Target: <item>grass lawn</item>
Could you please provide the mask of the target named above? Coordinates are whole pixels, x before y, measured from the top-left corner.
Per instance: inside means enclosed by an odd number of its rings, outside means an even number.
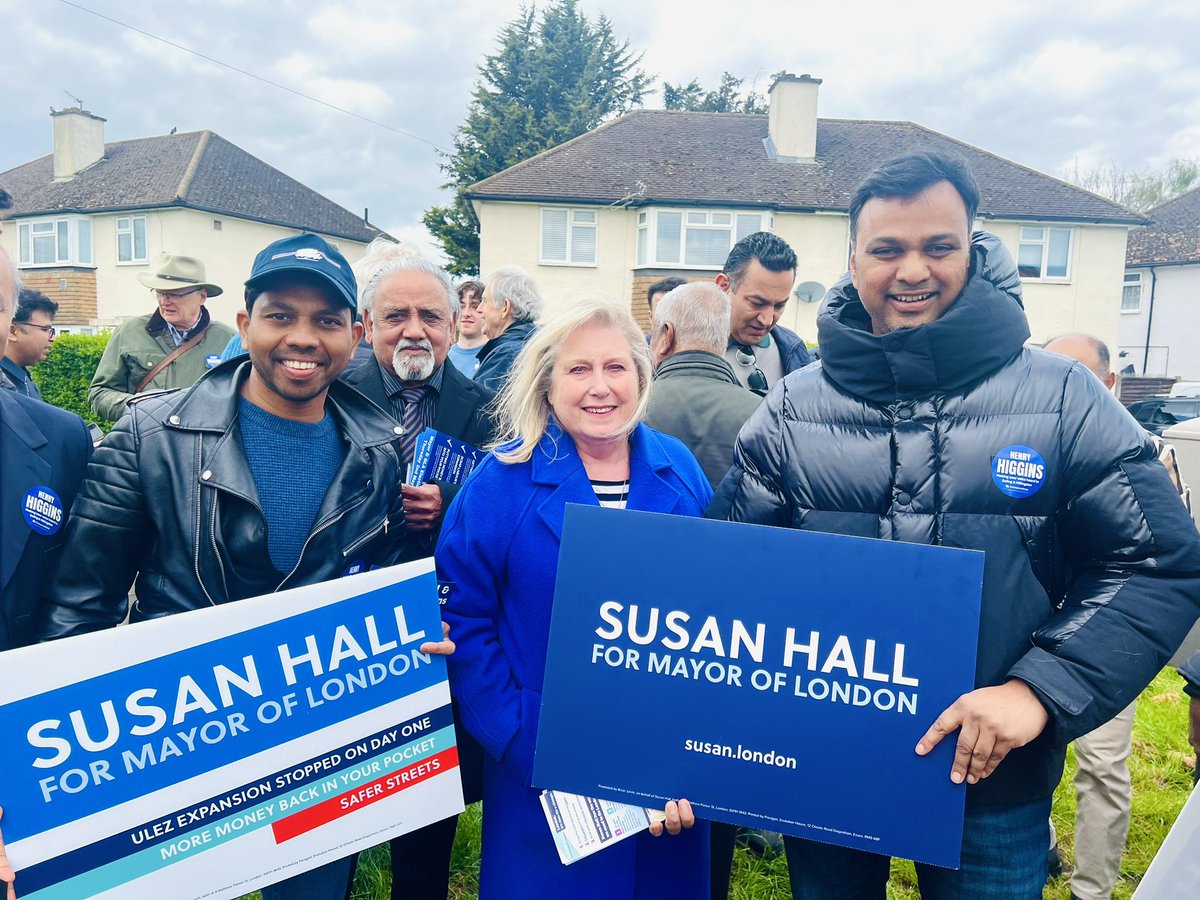
[[[1128,900],[1189,795],[1196,760],[1187,741],[1187,704],[1181,692],[1182,681],[1172,668],[1161,673],[1139,699],[1134,731],[1134,750],[1130,762],[1134,791],[1131,829],[1114,900]],[[783,900],[790,897],[786,864],[782,858],[764,861],[738,849],[734,862],[732,900]],[[480,810],[475,806],[460,821],[452,864],[454,871],[450,896],[455,900],[469,900],[477,895],[480,837]],[[390,880],[386,848],[378,848],[361,857],[353,895],[354,900],[387,900]],[[1064,863],[1072,861],[1075,800],[1071,780],[1075,758],[1069,753],[1063,782],[1055,796],[1053,815]],[[898,900],[919,897],[911,863],[895,861],[889,897]],[[1051,880],[1044,895],[1052,900],[1067,900],[1069,893],[1067,878]]]

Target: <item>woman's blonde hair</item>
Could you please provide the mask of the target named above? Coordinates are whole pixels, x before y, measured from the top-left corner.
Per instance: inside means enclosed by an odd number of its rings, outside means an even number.
[[[649,353],[643,334],[627,308],[604,296],[588,295],[577,299],[538,328],[517,357],[506,384],[494,402],[501,434],[494,447],[510,445],[494,454],[504,463],[518,463],[528,461],[547,430],[552,411],[549,400],[553,371],[564,343],[570,335],[585,325],[598,325],[618,328],[625,338],[636,369],[638,384],[637,405],[628,423],[614,437],[630,434],[644,415],[649,401],[652,370]]]

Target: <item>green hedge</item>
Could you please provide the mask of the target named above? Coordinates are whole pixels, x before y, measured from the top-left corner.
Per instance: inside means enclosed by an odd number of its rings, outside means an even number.
[[[86,421],[94,422],[107,432],[113,423],[96,417],[89,407],[87,399],[88,389],[109,339],[109,332],[95,335],[63,334],[56,339],[46,360],[30,369],[32,376],[46,402],[78,414]]]

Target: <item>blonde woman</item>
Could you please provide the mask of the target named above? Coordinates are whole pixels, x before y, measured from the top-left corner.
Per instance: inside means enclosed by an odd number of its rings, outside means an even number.
[[[518,897],[621,900],[662,895],[700,900],[708,897],[707,827],[665,839],[643,833],[565,868],[559,861],[531,777],[563,513],[566,503],[586,503],[692,516],[701,515],[712,493],[699,464],[683,444],[640,423],[648,401],[652,370],[643,336],[628,311],[602,298],[585,298],[542,326],[524,348],[498,401],[504,442],[481,464],[450,507],[437,551],[438,578],[454,584],[443,615],[459,648],[450,660],[452,685],[466,726],[486,749],[480,899]],[[666,829],[674,836],[695,823],[689,803],[668,803]],[[597,547],[597,565],[620,564]]]

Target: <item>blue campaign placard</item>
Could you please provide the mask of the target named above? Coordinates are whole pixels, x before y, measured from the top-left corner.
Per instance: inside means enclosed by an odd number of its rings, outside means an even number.
[[[656,807],[668,799],[688,797],[699,816],[949,867],[959,865],[965,789],[949,780],[955,741],[946,739],[925,758],[913,752],[917,742],[943,709],[973,688],[984,558],[981,552],[573,505],[566,509],[533,778],[535,786]]]
[[[221,900],[241,895],[463,810],[456,741],[444,659],[419,649],[441,630],[432,560],[423,560],[302,588],[5,652],[0,661],[0,766],[6,774],[3,829],[9,858],[18,873],[22,898],[57,900],[99,895]]]

